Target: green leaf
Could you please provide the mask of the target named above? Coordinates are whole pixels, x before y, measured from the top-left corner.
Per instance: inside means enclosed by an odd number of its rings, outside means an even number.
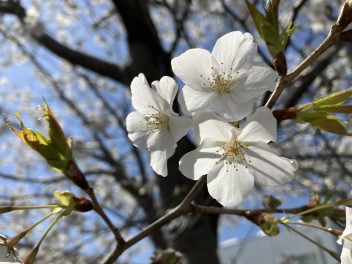
[[[44,99],[44,104],[41,108],[44,114],[42,117],[49,123],[48,133],[48,137],[44,135],[38,131],[34,131],[30,129],[25,126],[19,113],[16,113],[16,116],[20,122],[21,127],[22,131],[20,131],[15,128],[7,121],[7,124],[18,137],[26,144],[34,150],[38,152],[48,163],[52,168],[58,171],[65,173],[69,162],[72,160],[72,149],[71,142],[67,140],[56,118]]]
[[[314,127],[333,133],[343,135],[350,135],[352,134],[348,132],[345,125],[341,120],[334,116],[330,115],[325,115],[327,116],[322,116],[318,119],[312,120],[311,122]]]
[[[315,104],[320,106],[325,105],[334,105],[342,103],[348,99],[352,96],[352,87],[335,93],[324,96],[321,97],[314,101]]]
[[[275,25],[265,22],[263,25],[263,38],[265,41],[269,51],[272,57],[276,57],[274,56],[281,51],[281,44],[279,36],[279,34]]]
[[[290,109],[290,111],[295,113],[296,117],[293,120],[300,123],[311,123],[313,127],[321,129],[332,133],[351,136],[352,133],[347,130],[346,126],[349,122],[344,121],[337,117],[331,114],[332,113],[348,114],[352,113],[352,105],[344,105],[343,103],[347,100],[352,96],[352,87],[341,91],[321,97],[314,101],[308,104],[300,105]]]
[[[324,105],[316,107],[317,111],[319,111],[325,113],[352,113],[352,105],[341,105],[337,104],[339,105]]]
[[[282,50],[284,50],[287,44],[289,38],[291,34],[295,31],[297,27],[295,25],[294,27],[291,21],[287,26],[285,30],[280,34],[280,41]]]
[[[279,2],[281,1],[277,0],[268,0],[265,8],[266,16],[266,20],[275,27],[275,32],[279,33],[279,22],[278,18]]]
[[[247,1],[245,1],[250,14],[252,18],[256,28],[260,36],[264,39],[263,28],[262,28],[265,21],[266,21],[266,17],[258,10],[254,4],[252,4],[246,0]]]
[[[265,42],[270,53],[274,59],[278,53],[283,52],[287,43],[290,34],[294,31],[295,27],[292,27],[292,23],[288,24],[288,25],[284,31],[280,33],[279,14],[279,0],[268,0],[266,5],[264,8],[265,14],[261,13],[254,4],[250,3],[246,0],[246,4],[253,21],[258,32],[261,37]]]

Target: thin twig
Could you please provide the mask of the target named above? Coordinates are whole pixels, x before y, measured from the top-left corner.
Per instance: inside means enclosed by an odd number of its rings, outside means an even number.
[[[191,207],[191,203],[198,193],[202,190],[205,185],[207,181],[206,176],[202,176],[195,185],[192,189],[178,206],[164,216],[160,218],[145,228],[139,233],[127,241],[123,244],[117,245],[115,249],[104,263],[105,264],[111,264],[115,263],[116,259],[127,249],[135,244],[144,238],[148,236],[161,227],[167,223],[180,216],[186,214],[190,211]]]
[[[125,241],[120,233],[119,229],[113,224],[100,205],[97,199],[93,187],[92,189],[91,187],[87,189],[86,192],[89,196],[91,199],[93,206],[94,210],[98,213],[109,227],[113,233],[119,245],[123,245],[125,242]]]
[[[289,227],[289,229],[299,235],[307,240],[312,243],[319,247],[321,249],[328,253],[328,254],[339,262],[341,261],[340,258],[337,253],[325,247],[319,243],[302,233],[295,229],[291,227]]]
[[[287,222],[286,224],[300,225],[303,226],[311,227],[317,229],[322,230],[331,234],[337,236],[341,235],[343,232],[344,231],[328,227],[321,226],[308,223],[302,222]]]
[[[294,79],[315,61],[327,50],[334,45],[340,41],[340,36],[343,29],[337,25],[333,25],[330,30],[329,34],[321,44],[300,64],[289,74],[280,76],[277,83],[276,87],[274,91],[265,105],[267,108],[272,108],[287,85],[293,82]]]
[[[306,210],[310,208],[309,206],[305,205],[300,207],[294,208],[286,208],[278,209],[274,208],[254,209],[250,210],[242,209],[234,209],[222,207],[206,206],[199,205],[192,203],[192,211],[201,213],[212,214],[227,215],[248,216],[263,213],[271,213],[292,214],[296,214]]]

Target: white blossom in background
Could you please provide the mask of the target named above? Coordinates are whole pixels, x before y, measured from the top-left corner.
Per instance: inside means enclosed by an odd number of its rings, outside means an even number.
[[[261,107],[252,116],[247,119],[247,123],[242,130],[219,118],[211,112],[205,112],[195,116],[195,121],[198,125],[197,129],[199,134],[200,144],[197,149],[186,154],[180,160],[180,171],[187,177],[194,180],[198,180],[203,175],[207,174],[207,183],[209,194],[224,206],[231,207],[239,205],[249,194],[254,185],[254,180],[261,184],[269,186],[275,186],[283,184],[290,180],[298,168],[297,161],[288,159],[279,156],[266,144],[276,141],[276,120],[268,108]]]
[[[193,115],[204,110],[210,110],[231,121],[240,120],[250,114],[253,109],[254,98],[258,97],[266,91],[272,91],[275,86],[275,82],[277,75],[271,68],[266,65],[252,62],[251,57],[256,54],[257,47],[251,34],[235,31],[222,36],[216,43],[211,54],[208,50],[198,48],[189,50],[172,60],[172,68],[174,72],[185,84],[179,96],[179,102],[184,112]]]
[[[351,264],[352,262],[352,212],[352,208],[347,206],[345,207],[346,215],[346,226],[344,231],[340,238],[337,241],[338,244],[343,244],[343,246],[341,254],[341,264]]]
[[[340,6],[343,1],[337,0],[332,0],[328,1],[322,0],[312,0],[307,2],[307,5],[305,5],[305,13],[309,25],[315,33],[322,33],[327,34],[329,31],[331,26],[334,22],[334,18],[337,14],[336,13]]]
[[[167,176],[167,159],[171,157],[175,151],[177,141],[186,135],[191,125],[191,118],[180,116],[172,110],[172,104],[175,98],[177,90],[177,84],[172,78],[165,76],[159,81],[154,81],[151,89],[144,75],[140,74],[139,76],[134,78],[131,84],[132,99],[132,105],[137,111],[130,113],[127,117],[126,123],[129,138],[133,142],[135,146],[142,148],[147,148],[149,151],[150,164],[154,171],[160,175]]]

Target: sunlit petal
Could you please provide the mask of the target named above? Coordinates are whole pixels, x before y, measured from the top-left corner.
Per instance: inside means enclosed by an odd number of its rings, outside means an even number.
[[[214,198],[221,204],[226,207],[234,207],[240,204],[249,194],[254,185],[254,180],[253,176],[249,174],[248,170],[242,165],[236,167],[229,165],[227,165],[223,162],[213,167],[213,169],[209,172],[207,177],[208,183],[207,183],[209,194]]]

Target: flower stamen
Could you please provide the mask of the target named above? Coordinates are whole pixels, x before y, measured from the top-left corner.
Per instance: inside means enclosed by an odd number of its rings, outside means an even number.
[[[147,130],[149,130],[147,133],[147,135],[158,131],[167,128],[169,125],[169,116],[164,113],[160,112],[157,108],[151,105],[147,105],[153,110],[157,112],[156,113],[144,114],[144,118],[145,120],[144,124]]]
[[[222,161],[224,161],[226,165],[226,166],[231,165],[233,165],[237,172],[238,170],[238,165],[241,164],[245,166],[245,168],[248,168],[248,163],[252,162],[251,161],[248,156],[245,149],[246,147],[241,144],[236,139],[232,139],[232,140],[223,145],[221,148],[216,151],[216,154],[220,156],[219,160],[215,163],[217,164]],[[228,172],[228,168],[226,168],[227,173]]]
[[[211,67],[211,76],[207,77],[203,76],[205,75],[200,75],[200,76],[203,81],[203,85],[205,88],[209,88],[214,92],[218,94],[230,93],[233,87],[233,83],[237,81],[241,78],[246,74],[246,72],[241,70],[234,71],[232,67],[228,72],[224,69],[223,65],[225,64],[221,63],[220,64],[220,70],[215,67]]]

